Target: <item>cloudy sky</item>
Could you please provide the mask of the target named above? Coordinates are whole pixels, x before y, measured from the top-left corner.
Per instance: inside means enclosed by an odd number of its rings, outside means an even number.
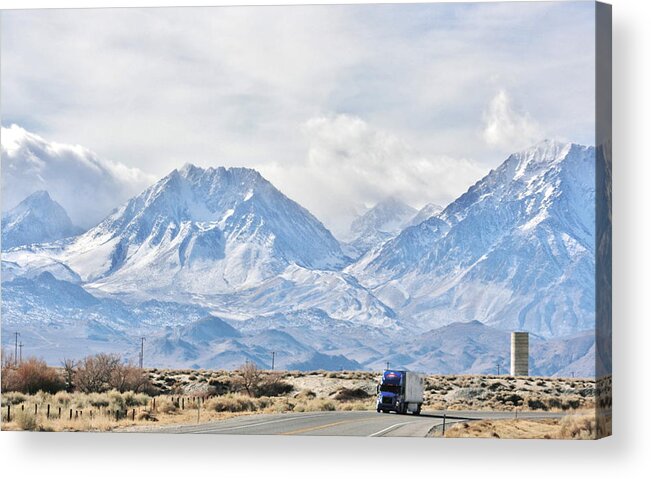
[[[587,144],[594,143],[594,4],[590,2],[518,2],[486,4],[374,5],[13,11],[2,13],[1,62],[2,126],[18,125],[30,133],[3,130],[3,211],[34,185],[47,190],[57,177],[58,200],[72,209],[73,221],[86,226],[147,183],[188,162],[201,166],[247,166],[256,168],[286,194],[301,203],[339,234],[354,214],[388,196],[397,196],[418,208],[428,202],[446,205],[510,154],[548,137]],[[66,196],[66,186],[84,181],[99,184],[106,173],[117,192],[108,187],[92,212],[77,206],[92,200],[93,186],[81,200],[79,190]],[[8,162],[8,142],[22,136],[42,149],[37,162],[31,148],[24,148]]]

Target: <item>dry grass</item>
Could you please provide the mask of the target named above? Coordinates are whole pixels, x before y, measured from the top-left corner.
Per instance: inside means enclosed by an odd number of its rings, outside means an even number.
[[[445,434],[445,438],[497,438],[520,439],[595,439],[595,428],[596,424],[594,415],[570,415],[559,419],[542,419],[482,420],[455,424],[448,429]]]

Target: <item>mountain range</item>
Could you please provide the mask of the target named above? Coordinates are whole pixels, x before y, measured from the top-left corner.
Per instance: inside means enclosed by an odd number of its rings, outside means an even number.
[[[249,359],[266,366],[272,351],[283,351],[277,365],[301,369],[378,368],[386,362],[437,372],[492,372],[498,360],[506,363],[509,330],[530,330],[540,347],[532,347],[532,370],[547,374],[571,371],[584,375],[595,374],[589,333],[594,329],[594,148],[547,141],[512,156],[444,209],[429,204],[418,211],[391,197],[353,222],[351,242],[341,243],[310,212],[284,195],[256,171],[245,168],[199,168],[189,164],[172,172],[123,205],[90,230],[77,235],[63,210],[44,193],[37,193],[3,216],[2,297],[3,331],[18,329],[39,344],[42,356],[57,362],[63,353],[77,356],[103,348],[134,351],[137,337],[147,336],[147,355],[160,366],[235,367]]]

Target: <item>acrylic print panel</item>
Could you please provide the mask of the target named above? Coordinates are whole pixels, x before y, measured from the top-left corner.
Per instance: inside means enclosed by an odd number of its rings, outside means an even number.
[[[610,6],[589,2],[518,2],[514,3],[32,10],[2,12],[2,430],[151,431],[258,434],[591,439],[610,434],[611,280]]]

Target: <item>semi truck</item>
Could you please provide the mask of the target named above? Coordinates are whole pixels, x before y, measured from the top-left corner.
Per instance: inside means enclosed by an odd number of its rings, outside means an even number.
[[[422,374],[414,372],[402,370],[385,370],[382,376],[380,383],[377,387],[377,412],[387,413],[393,411],[399,414],[406,414],[408,411],[415,415],[420,414],[423,401],[424,383],[424,378]]]

